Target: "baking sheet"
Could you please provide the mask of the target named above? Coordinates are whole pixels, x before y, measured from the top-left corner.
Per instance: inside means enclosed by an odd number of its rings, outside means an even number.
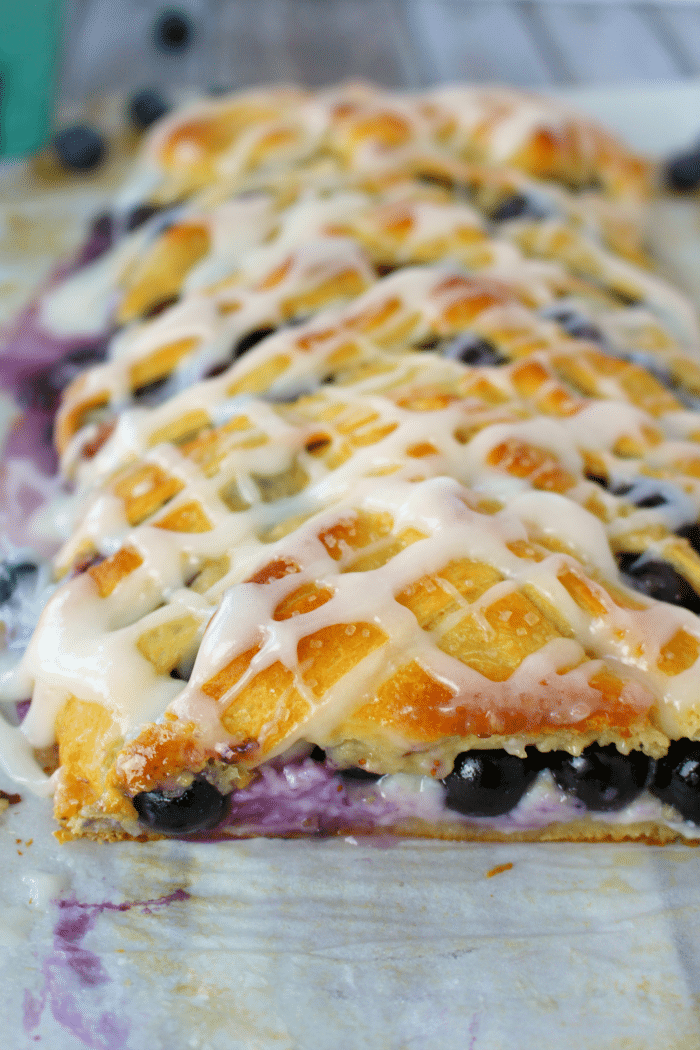
[[[0,817],[0,1033],[0,1046],[12,1050],[44,1046],[54,1050],[498,1050],[689,1050],[700,1047],[700,851],[681,846],[656,849],[627,845],[469,845],[355,840],[217,843],[55,844],[48,803],[28,797]],[[0,232],[0,267],[14,265],[14,287],[1,298],[8,317],[43,273],[31,260],[41,257],[45,272],[76,236],[75,218],[97,211],[110,185],[105,176],[74,191],[41,187],[27,201],[20,190],[0,214],[5,224],[19,214],[38,237],[37,250],[14,253]],[[576,99],[591,112],[607,119],[639,147],[664,152],[694,139],[700,124],[700,83],[644,91],[584,92]],[[659,249],[700,298],[698,208],[693,204],[672,202],[657,223]],[[56,233],[53,245],[40,238],[42,215],[53,216]],[[3,172],[6,187],[23,185],[15,169]],[[66,221],[56,223],[56,192],[65,205]]]

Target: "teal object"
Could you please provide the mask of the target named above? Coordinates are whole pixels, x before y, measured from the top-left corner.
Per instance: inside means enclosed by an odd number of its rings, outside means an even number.
[[[62,23],[62,0],[0,0],[0,158],[15,158],[34,152],[44,145],[51,135],[57,59]]]

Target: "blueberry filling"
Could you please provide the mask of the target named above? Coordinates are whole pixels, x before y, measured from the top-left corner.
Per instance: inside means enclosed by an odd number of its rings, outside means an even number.
[[[235,345],[232,354],[232,359],[236,360],[263,339],[275,332],[275,328],[267,326],[252,331],[243,336]]]
[[[169,382],[170,376],[160,377],[134,390],[132,395],[133,401],[139,404],[151,406],[159,404],[164,400],[163,393],[165,388]]]
[[[125,226],[127,231],[130,232],[136,229],[142,225],[156,214],[164,210],[161,206],[150,203],[143,203],[134,207],[127,215],[125,219]]]
[[[580,756],[573,756],[565,752],[557,752],[548,756],[548,763],[555,781],[562,790],[584,803],[588,810],[605,812],[621,810],[641,792],[649,779],[650,761],[642,752],[632,752],[627,755],[620,753],[614,745],[602,746],[595,744],[585,749]]]
[[[614,495],[621,496],[632,496],[630,501],[640,508],[653,508],[664,505],[669,501],[659,492],[652,492],[642,497],[634,498],[634,486],[631,484],[626,484],[616,487],[613,491]]]
[[[111,215],[106,212],[96,216],[91,225],[87,240],[79,254],[77,261],[77,268],[82,267],[100,257],[108,251],[112,245],[114,238],[114,225]]]
[[[443,781],[446,791],[445,803],[447,807],[468,816],[493,817],[503,815],[515,807],[537,776],[541,768],[540,756],[530,749],[525,760],[501,750],[475,750],[459,754],[455,761],[453,770]]]
[[[632,554],[622,554],[617,556],[620,571],[627,576],[629,585],[641,593],[655,599],[684,607],[695,613],[700,615],[700,597],[685,579],[668,563],[655,560]]]
[[[467,333],[458,336],[445,346],[444,353],[446,357],[474,367],[485,366],[500,366],[508,363],[508,359],[501,354],[492,342]]]
[[[528,218],[539,219],[546,216],[546,210],[532,198],[520,193],[516,193],[506,198],[490,213],[491,220],[498,223],[519,218]]]
[[[649,790],[663,802],[672,805],[685,819],[700,824],[700,743],[694,741],[682,740],[671,743],[668,754],[657,761],[654,778]]]
[[[212,829],[222,820],[227,808],[227,799],[209,782],[201,778],[196,778],[186,790],[177,796],[171,797],[160,791],[139,792],[132,800],[139,816],[139,821],[150,830],[165,835],[187,834]]]
[[[554,321],[562,327],[567,334],[575,338],[588,340],[600,344],[605,344],[605,337],[599,328],[590,322],[590,320],[576,310],[569,307],[555,307],[544,312],[543,316]]]
[[[29,562],[25,562],[14,564],[5,562],[0,564],[0,604],[4,604],[10,600],[20,580],[37,572],[37,566],[33,563]]]
[[[73,350],[54,364],[43,370],[22,376],[17,392],[17,399],[22,407],[44,411],[53,411],[57,409],[61,393],[78,374],[91,365],[99,363],[105,359],[107,351],[107,342],[103,340],[97,343]]]

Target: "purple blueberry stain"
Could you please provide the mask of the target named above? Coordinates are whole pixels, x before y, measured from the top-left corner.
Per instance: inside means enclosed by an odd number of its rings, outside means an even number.
[[[137,907],[149,916],[161,907],[188,900],[191,895],[183,889],[177,889],[170,894],[149,900],[117,903],[83,903],[73,899],[55,901],[59,913],[53,932],[53,947],[42,963],[43,985],[36,995],[25,989],[23,1008],[23,1022],[25,1033],[37,1042],[42,1039],[36,1032],[47,1007],[56,1022],[70,1032],[91,1050],[128,1050],[129,1023],[116,1013],[100,1009],[100,988],[112,981],[99,956],[83,946],[82,942],[96,924],[101,913],[107,911],[125,912]]]

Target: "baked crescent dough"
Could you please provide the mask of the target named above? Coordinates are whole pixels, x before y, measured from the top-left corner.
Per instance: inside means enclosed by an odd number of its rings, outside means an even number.
[[[442,88],[412,96],[348,85],[315,94],[291,88],[259,90],[197,104],[160,122],[145,143],[136,185],[149,185],[144,223],[51,292],[42,305],[44,324],[56,325],[89,294],[110,304],[114,330],[105,360],[82,371],[65,390],[54,428],[63,476],[77,491],[70,537],[53,560],[57,585],[4,695],[33,700],[21,732],[35,748],[59,744],[54,807],[61,839],[147,837],[164,833],[297,834],[372,831],[461,839],[699,839],[700,797],[681,770],[700,761],[700,415],[700,332],[693,309],[644,256],[644,215],[653,169],[600,128],[557,103],[504,89]]]

